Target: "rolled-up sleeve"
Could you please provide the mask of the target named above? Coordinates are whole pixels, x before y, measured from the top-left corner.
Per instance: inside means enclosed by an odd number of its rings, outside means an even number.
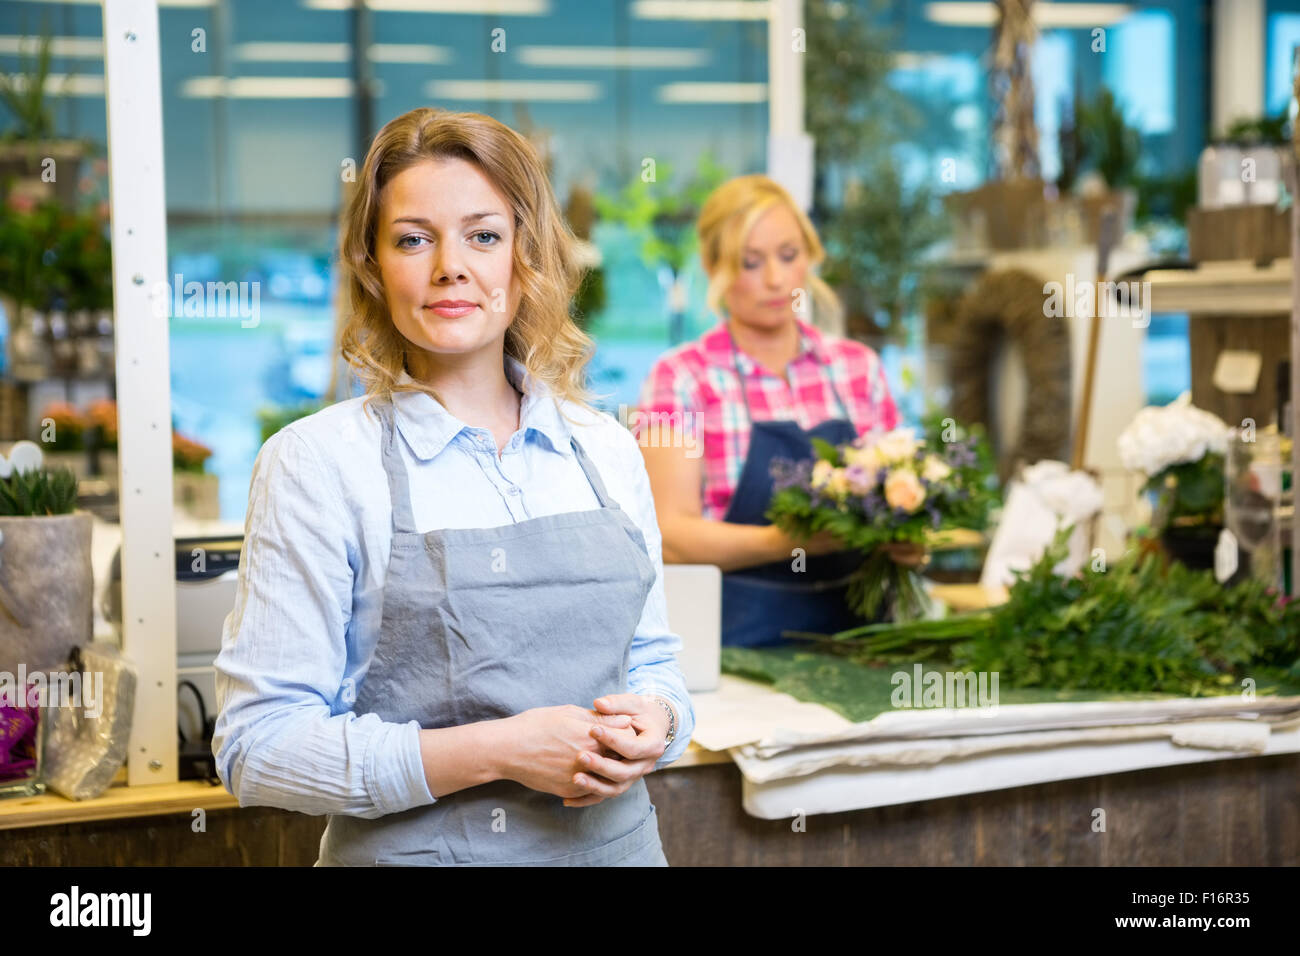
[[[665,593],[661,536],[647,472],[639,448],[629,432],[621,429],[620,445],[634,506],[628,509],[643,534],[649,556],[654,564],[655,580],[647,598],[634,637],[629,656],[629,692],[663,697],[674,705],[678,715],[676,735],[656,764],[655,769],[660,769],[676,761],[689,745],[695,722],[693,708],[676,655],[682,648],[681,638],[669,628]]]
[[[259,452],[253,470],[234,610],[225,619],[221,650],[215,662],[218,714],[213,740],[218,776],[242,806],[265,805],[316,815],[331,813],[373,818],[434,802],[421,765],[418,722],[390,723],[372,713],[357,715],[350,710],[356,691],[345,677],[357,545],[336,470],[325,468],[310,444],[290,427],[271,437]]]

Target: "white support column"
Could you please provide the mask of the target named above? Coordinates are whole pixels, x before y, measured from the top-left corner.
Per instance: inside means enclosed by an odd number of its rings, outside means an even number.
[[[1235,119],[1259,117],[1264,111],[1263,61],[1266,39],[1265,0],[1214,0],[1212,27],[1212,137],[1222,134]]]
[[[128,785],[176,782],[178,775],[176,684],[176,611],[170,387],[164,166],[163,162],[159,16],[156,0],[106,0],[104,7],[104,41],[119,426],[120,514],[122,533],[121,577],[124,651],[138,669],[139,677],[128,761]]]
[[[803,28],[803,0],[771,0],[769,7],[768,51],[769,75],[767,87],[769,108],[768,175],[786,188],[804,211],[811,207],[813,182],[813,142],[804,130],[804,70],[806,42],[796,43],[796,31]]]

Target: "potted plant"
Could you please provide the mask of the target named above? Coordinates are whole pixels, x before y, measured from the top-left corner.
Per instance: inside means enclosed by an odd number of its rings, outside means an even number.
[[[1118,438],[1119,455],[1124,466],[1147,476],[1143,491],[1155,497],[1152,525],[1168,555],[1195,569],[1214,568],[1214,549],[1223,525],[1224,489],[1224,465],[1230,428],[1217,416],[1191,405],[1189,392],[1184,392],[1178,399],[1164,407],[1150,406],[1141,410]]]
[[[36,43],[35,55],[31,57],[19,46],[20,70],[15,74],[0,71],[0,99],[11,116],[6,130],[0,137],[0,187],[6,195],[15,193],[34,198],[56,198],[61,204],[70,206],[75,202],[81,162],[94,145],[83,139],[55,139],[55,122],[52,106],[45,96],[50,71],[52,38],[47,31]],[[50,181],[47,170],[52,168],[54,176]],[[47,166],[46,160],[53,160],[53,167]]]
[[[1073,116],[1064,121],[1060,145],[1063,151],[1062,172],[1056,183],[1062,202],[1077,202],[1085,229],[1083,239],[1090,244],[1098,239],[1102,211],[1109,206],[1118,210],[1121,235],[1131,227],[1138,204],[1138,170],[1141,153],[1141,134],[1139,129],[1129,124],[1112,91],[1102,86],[1091,101],[1085,101],[1076,93],[1072,108]]]
[[[0,292],[10,324],[9,361],[12,377],[21,381],[41,381],[55,374],[72,377],[103,372],[99,342],[112,332],[111,308],[112,300],[111,248],[106,229],[104,205],[73,211],[52,200],[35,202],[11,197],[0,208]]]
[[[43,452],[45,464],[50,467],[65,467],[72,471],[77,478],[87,477],[87,471],[84,448],[85,434],[88,422],[80,410],[68,402],[59,401],[46,404],[41,410],[34,438],[38,441]]]
[[[175,501],[177,505],[197,518],[214,520],[220,517],[218,476],[206,472],[205,463],[213,454],[212,449],[173,430],[174,488]]]
[[[89,641],[92,635],[93,577],[91,554],[92,516],[77,509],[77,479],[69,468],[44,468],[41,450],[34,442],[19,441],[6,457],[0,455],[0,669],[16,675],[60,668],[74,648]],[[38,793],[44,788],[40,781],[41,741],[45,722],[28,700],[4,700],[1,718],[9,733],[0,735],[0,793]]]
[[[118,431],[116,402],[110,399],[100,399],[91,403],[86,410],[86,418],[87,426],[85,436],[86,446],[91,455],[90,470],[93,475],[109,474],[117,475],[117,449]]]

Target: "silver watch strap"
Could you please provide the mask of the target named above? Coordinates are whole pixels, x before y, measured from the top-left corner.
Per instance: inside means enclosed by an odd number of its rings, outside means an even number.
[[[663,707],[669,716],[669,727],[665,741],[666,745],[671,743],[675,738],[677,727],[677,721],[675,709],[668,701],[661,697],[656,696],[653,699]]]

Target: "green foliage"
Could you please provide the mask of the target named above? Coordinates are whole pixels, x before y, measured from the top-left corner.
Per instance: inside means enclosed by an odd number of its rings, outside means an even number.
[[[1103,86],[1092,101],[1087,102],[1076,96],[1074,108],[1080,168],[1097,170],[1112,190],[1134,184],[1141,152],[1141,137],[1138,129],[1128,125],[1112,91]]]
[[[326,407],[329,403],[322,400],[311,400],[295,406],[265,406],[257,412],[262,444],[284,427],[292,422],[310,415]]]
[[[574,297],[572,314],[575,324],[588,331],[592,317],[604,308],[606,301],[606,290],[604,269],[599,266],[586,271]]]
[[[849,315],[867,313],[885,334],[897,339],[904,334],[904,319],[915,305],[929,272],[922,266],[921,253],[948,233],[949,224],[937,195],[925,183],[905,189],[895,149],[898,143],[923,141],[927,151],[948,155],[962,148],[961,135],[952,124],[952,108],[933,116],[891,86],[888,75],[895,69],[896,33],[884,25],[893,14],[882,0],[851,4],[836,0],[808,0],[804,17],[808,53],[805,60],[805,125],[817,148],[812,214],[828,254],[820,275],[845,297]],[[829,193],[832,170],[859,185],[834,206]]]
[[[1138,176],[1134,182],[1137,192],[1137,204],[1135,218],[1138,223],[1143,223],[1156,219],[1168,219],[1181,224],[1185,223],[1188,210],[1197,204],[1197,172],[1194,165],[1177,174],[1166,176]]]
[[[1222,524],[1225,492],[1224,473],[1224,455],[1210,452],[1197,461],[1170,466],[1149,479],[1143,490],[1157,492],[1161,498],[1159,510],[1167,522],[1177,518],[1196,518],[1211,524]]]
[[[832,0],[808,0],[804,13],[807,56],[803,56],[805,75],[805,125],[816,145],[819,165],[856,162],[874,145],[896,142],[908,108],[906,100],[889,85],[889,76],[895,65],[891,34],[877,25],[885,11],[879,0],[868,3],[845,3]]]
[[[1291,138],[1287,128],[1289,124],[1288,110],[1284,109],[1275,116],[1265,115],[1253,118],[1242,118],[1235,121],[1229,126],[1224,138],[1230,142],[1242,144],[1264,143],[1276,145],[1289,145]]]
[[[1001,491],[999,485],[996,459],[985,426],[979,422],[968,425],[959,424],[944,411],[932,407],[922,416],[921,425],[928,449],[938,450],[951,441],[968,441],[975,456],[975,463],[966,470],[961,481],[971,492],[969,499],[948,507],[948,521],[953,526],[982,532],[989,527],[992,511],[1001,504]]]
[[[640,174],[616,196],[596,195],[593,200],[599,217],[605,221],[619,224],[641,240],[640,253],[643,264],[653,270],[665,264],[675,275],[682,271],[697,251],[695,224],[700,209],[708,195],[729,176],[707,151],[700,156],[693,176],[678,189],[671,186],[673,171],[669,163],[658,161],[654,168],[654,180],[648,181]]]
[[[20,56],[20,69],[18,74],[12,75],[7,71],[0,71],[0,97],[15,121],[15,126],[5,134],[5,139],[33,142],[48,139],[54,132],[53,113],[45,99],[46,82],[50,71],[52,38],[48,32],[41,36],[35,62],[29,62],[25,55]],[[15,82],[16,76],[22,76],[25,82],[21,85]]]
[[[40,468],[11,473],[9,477],[0,479],[0,516],[48,516],[74,513],[77,504],[78,484],[74,473],[68,468],[48,469]]]
[[[70,310],[107,308],[112,306],[111,248],[105,221],[92,210],[75,211],[64,208],[58,201],[51,199],[38,203],[28,211],[20,211],[6,204],[0,206],[0,290],[12,296],[18,303],[42,311],[58,308]]]
[[[948,233],[949,225],[936,192],[923,183],[911,188],[905,187],[899,166],[890,153],[872,159],[863,178],[863,186],[832,214],[821,231],[828,254],[822,276],[833,285],[863,290],[866,301],[846,303],[851,314],[866,309],[884,332],[896,338],[902,335],[904,318],[915,305],[927,274],[923,264],[923,253]]]
[[[826,461],[833,466],[838,466],[842,464],[839,451],[836,446],[819,437],[811,437],[811,443],[815,452],[817,459]]]
[[[1002,683],[1012,687],[1166,692],[1192,696],[1226,692],[1248,676],[1260,681],[1300,677],[1300,602],[1281,599],[1258,581],[1248,580],[1231,588],[1221,587],[1209,571],[1194,571],[1174,561],[1166,567],[1154,553],[1131,551],[1108,568],[1085,568],[1077,577],[1059,577],[1054,570],[1068,555],[1069,527],[1061,529],[1038,562],[1017,576],[1008,601],[997,608],[942,620],[862,627],[825,639],[827,646],[846,650],[863,660],[914,660],[927,654],[942,654],[956,669],[998,672]]]

